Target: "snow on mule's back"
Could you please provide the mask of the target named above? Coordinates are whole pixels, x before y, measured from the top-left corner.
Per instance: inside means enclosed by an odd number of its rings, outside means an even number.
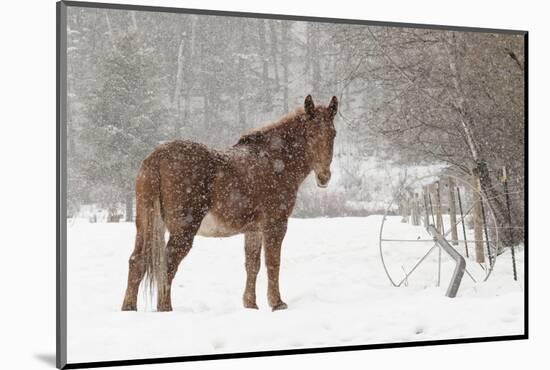
[[[409,288],[393,288],[386,279],[378,254],[378,237],[381,215],[362,218],[291,219],[283,245],[281,275],[281,294],[289,305],[288,311],[271,312],[267,304],[265,266],[260,269],[257,290],[259,310],[244,310],[241,301],[245,279],[243,237],[217,238],[196,237],[194,247],[180,266],[173,287],[173,313],[155,313],[140,292],[138,312],[120,312],[127,274],[127,261],[133,247],[135,226],[128,223],[91,223],[75,220],[68,223],[68,353],[70,362],[78,362],[284,349],[519,334],[523,334],[523,281],[513,282],[506,255],[500,257],[495,271],[488,283],[480,285],[464,284],[459,291],[459,297],[452,299],[444,297],[445,283],[439,288],[434,288],[433,272],[428,264]],[[402,248],[399,253],[407,254],[408,249]]]

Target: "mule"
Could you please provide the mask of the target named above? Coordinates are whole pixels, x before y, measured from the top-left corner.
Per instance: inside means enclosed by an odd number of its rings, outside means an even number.
[[[137,296],[139,286],[144,276],[157,288],[157,311],[171,311],[171,285],[179,265],[192,247],[195,235],[210,237],[225,237],[245,233],[245,267],[247,276],[243,299],[244,307],[256,309],[256,280],[260,265],[260,254],[263,245],[268,278],[267,298],[272,310],[286,309],[287,305],[281,298],[279,287],[279,272],[281,260],[281,246],[287,230],[288,219],[292,213],[300,184],[313,170],[318,187],[326,188],[332,175],[330,169],[336,132],[333,121],[338,109],[337,97],[333,97],[328,106],[315,106],[312,97],[308,94],[303,106],[273,123],[242,135],[235,145],[224,151],[216,151],[194,142],[178,140],[160,145],[142,162],[136,178],[136,232],[135,248],[129,259],[128,284],[121,310],[137,310]],[[164,243],[165,228],[169,233],[169,241]]]

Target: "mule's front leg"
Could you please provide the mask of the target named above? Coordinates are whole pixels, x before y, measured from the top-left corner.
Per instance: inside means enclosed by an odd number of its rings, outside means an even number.
[[[265,262],[267,270],[268,280],[268,290],[267,294],[268,298],[268,302],[273,311],[285,309],[287,308],[287,304],[282,301],[279,289],[279,276],[281,253],[281,248],[282,242],[286,233],[286,220],[271,226],[265,230],[263,234],[264,238]]]
[[[258,272],[260,268],[260,258],[262,239],[262,235],[259,233],[245,233],[245,262],[246,274],[247,274],[245,290],[243,296],[243,303],[245,308],[259,309],[256,303],[256,281]]]

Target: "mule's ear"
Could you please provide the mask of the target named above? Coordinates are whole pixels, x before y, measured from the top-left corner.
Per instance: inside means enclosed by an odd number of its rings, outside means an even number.
[[[338,101],[336,96],[333,96],[328,107],[329,112],[332,118],[334,118],[337,112],[338,108]]]
[[[314,115],[314,110],[315,108],[313,100],[311,95],[308,95],[305,99],[304,106],[305,112],[311,117],[315,116]]]

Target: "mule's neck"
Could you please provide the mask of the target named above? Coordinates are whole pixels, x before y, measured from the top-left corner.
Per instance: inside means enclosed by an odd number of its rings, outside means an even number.
[[[305,114],[302,108],[284,117],[276,123],[257,129],[246,135],[242,136],[236,146],[246,146],[250,148],[258,155],[266,155],[274,169],[274,171],[290,181],[295,181],[297,186],[308,176],[312,169],[312,163],[306,151],[306,125]]]
[[[281,160],[284,165],[284,172],[283,176],[287,178],[294,178],[297,182],[298,187],[309,174],[313,167],[306,150],[306,146],[307,142],[305,121],[301,115],[296,115],[294,119],[281,126],[274,129],[270,142],[267,146],[271,149],[270,153],[273,161]],[[278,147],[278,142],[280,136],[282,142],[280,147]],[[277,170],[276,162],[275,164],[275,170]]]

